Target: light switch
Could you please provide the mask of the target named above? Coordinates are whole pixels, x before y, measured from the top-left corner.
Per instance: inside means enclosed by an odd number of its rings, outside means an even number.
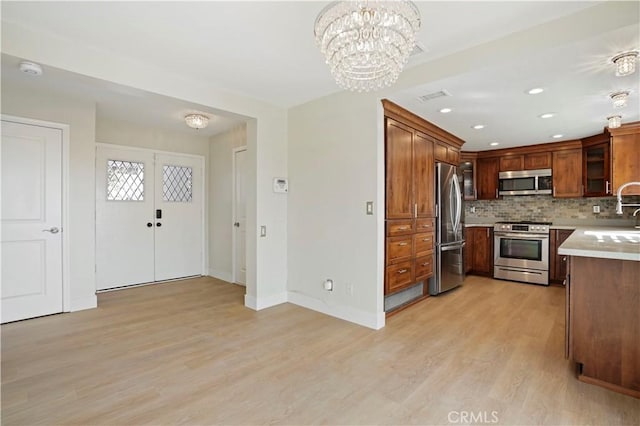
[[[266,237],[267,233],[266,228],[266,226],[262,225],[264,226],[260,226],[260,237]]]
[[[367,201],[366,204],[366,214],[368,215],[372,215],[374,214],[373,207],[373,201]]]

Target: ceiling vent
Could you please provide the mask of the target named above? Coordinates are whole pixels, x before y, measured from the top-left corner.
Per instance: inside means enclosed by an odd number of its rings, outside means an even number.
[[[419,100],[423,102],[427,102],[437,98],[451,96],[451,93],[444,89],[439,91],[423,95],[418,97]]]

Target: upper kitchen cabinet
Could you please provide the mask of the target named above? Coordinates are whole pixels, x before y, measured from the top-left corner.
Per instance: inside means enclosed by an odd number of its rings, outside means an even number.
[[[494,199],[498,198],[498,175],[500,167],[500,157],[490,157],[488,158],[478,158],[476,163],[477,167],[477,199]]]
[[[524,170],[530,170],[547,169],[552,168],[552,156],[551,152],[540,152],[536,153],[531,153],[524,155],[524,160],[523,162],[524,166]]]
[[[392,119],[386,119],[386,141],[385,145],[386,171],[386,218],[391,219],[414,218],[413,185],[413,168],[414,156],[413,152],[414,144],[413,138],[414,130]]]
[[[433,140],[427,136],[391,118],[386,119],[386,219],[407,219],[421,217],[432,217],[434,213],[434,173]]]
[[[582,140],[583,152],[583,164],[582,168],[583,180],[584,196],[588,197],[597,196],[606,196],[611,194],[610,161],[610,136],[608,132],[603,133]]]
[[[476,175],[477,165],[476,167],[477,157],[477,153],[461,153],[460,161],[460,165],[459,165],[462,176],[463,196],[464,200],[476,200],[477,196]]]
[[[510,156],[504,156],[500,157],[499,164],[499,172],[506,171],[519,171],[524,169],[524,155],[512,155]]]
[[[553,196],[559,198],[580,197],[583,195],[582,186],[582,148],[554,151],[552,155],[553,185]]]
[[[459,148],[454,147],[438,141],[435,142],[434,152],[435,160],[439,162],[443,162],[457,166],[459,162],[460,157],[460,153]]]
[[[611,147],[612,193],[616,194],[619,187],[625,183],[635,181],[640,181],[640,122],[634,122],[622,126],[616,129],[609,129],[611,136]],[[623,191],[623,195],[640,195],[640,186],[628,186]]]

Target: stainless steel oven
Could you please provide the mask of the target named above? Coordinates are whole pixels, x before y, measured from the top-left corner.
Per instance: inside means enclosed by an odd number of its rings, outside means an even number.
[[[510,280],[545,285],[549,284],[549,223],[527,223],[521,222],[515,223],[499,222],[494,227],[494,278]]]

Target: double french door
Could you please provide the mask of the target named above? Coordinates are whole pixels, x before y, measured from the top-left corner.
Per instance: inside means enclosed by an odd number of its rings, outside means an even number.
[[[129,149],[110,146],[98,146],[96,160],[96,281],[98,290],[102,290],[137,284],[201,275],[203,270],[204,240],[203,159],[199,157],[154,152],[140,149]]]

